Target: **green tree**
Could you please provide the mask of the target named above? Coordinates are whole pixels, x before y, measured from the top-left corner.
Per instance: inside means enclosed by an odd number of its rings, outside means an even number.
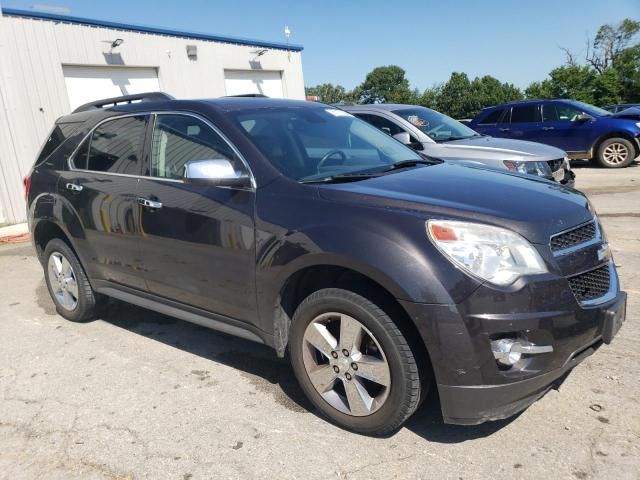
[[[426,88],[421,95],[416,95],[416,104],[429,108],[436,109],[439,97],[440,97],[442,86],[440,83],[431,87]]]
[[[474,99],[469,95],[471,90],[471,83],[466,73],[458,72],[453,72],[448,81],[443,84],[438,95],[436,103],[436,109],[454,118],[466,118],[476,110],[477,106]]]
[[[526,98],[536,98],[534,99],[552,98],[553,96],[551,86],[551,81],[548,79],[541,81],[534,81],[526,88],[524,93]]]
[[[471,88],[470,95],[475,99],[475,111],[471,113],[475,115],[480,109],[506,102],[520,100],[524,98],[522,91],[510,83],[503,83],[489,74],[480,78],[476,77],[471,83]]]
[[[358,87],[360,92],[360,103],[410,103],[415,99],[415,95],[409,86],[409,82],[405,76],[405,70],[398,66],[392,65],[376,68],[367,74],[364,82]]]
[[[334,85],[330,83],[326,83],[311,87],[305,87],[305,92],[306,96],[315,96],[319,97],[321,102],[331,104],[342,102],[355,102],[357,99],[352,91],[347,91],[342,85]]]
[[[503,83],[491,76],[477,77],[471,81],[465,73],[454,72],[446,83],[438,88],[437,92],[429,92],[427,99],[435,98],[432,104],[434,108],[454,118],[470,118],[476,115],[482,108],[510,101],[523,99],[523,93],[511,83]]]

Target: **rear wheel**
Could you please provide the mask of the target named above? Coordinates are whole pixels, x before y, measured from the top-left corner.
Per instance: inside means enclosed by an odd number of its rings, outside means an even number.
[[[88,321],[95,318],[96,305],[101,297],[94,293],[85,272],[73,250],[63,241],[59,239],[53,239],[46,246],[44,253],[45,266],[46,270],[45,277],[47,287],[56,307],[57,312],[66,319],[78,322]]]
[[[599,165],[606,168],[622,168],[628,166],[633,160],[635,155],[635,151],[631,142],[623,138],[610,138],[602,142],[598,148],[597,159]]]
[[[421,394],[420,374],[414,355],[405,338],[387,314],[367,299],[352,292],[340,289],[324,289],[316,292],[305,299],[296,310],[291,329],[290,344],[290,357],[295,374],[306,395],[324,416],[337,425],[356,432],[373,435],[384,435],[397,430],[418,407]]]

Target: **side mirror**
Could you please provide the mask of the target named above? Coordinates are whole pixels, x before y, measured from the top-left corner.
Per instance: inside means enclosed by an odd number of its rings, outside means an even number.
[[[184,166],[183,180],[187,183],[204,185],[246,188],[251,185],[250,177],[246,173],[236,171],[230,161],[226,159],[206,159],[202,160],[194,160],[186,162]]]
[[[574,121],[578,123],[585,123],[585,122],[594,120],[594,117],[586,113],[580,113],[575,117]]]
[[[405,145],[410,146],[412,142],[411,143],[411,138],[409,133],[407,132],[401,132],[394,134],[392,137],[399,141]]]
[[[400,132],[392,136],[397,140],[409,147],[417,151],[423,150],[423,145],[419,142],[412,142],[410,134],[407,132]]]

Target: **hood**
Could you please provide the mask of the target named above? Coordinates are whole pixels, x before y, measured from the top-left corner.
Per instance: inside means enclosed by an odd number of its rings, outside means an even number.
[[[616,113],[611,116],[617,118],[636,120],[640,120],[640,108],[636,107],[631,107]]]
[[[454,159],[475,159],[479,160],[488,159],[501,161],[505,160],[538,161],[545,161],[565,158],[566,154],[563,150],[544,144],[520,140],[482,136],[436,144],[441,147],[438,152],[442,152],[441,158]]]
[[[564,187],[556,183],[534,177],[458,164],[441,163],[436,165],[409,169],[391,174],[351,183],[319,185],[319,193],[322,198],[332,201],[365,206],[414,212],[423,218],[447,218],[487,223],[508,228],[519,233],[533,243],[547,244],[551,235],[590,220],[593,216],[589,209],[586,197],[578,191]]]

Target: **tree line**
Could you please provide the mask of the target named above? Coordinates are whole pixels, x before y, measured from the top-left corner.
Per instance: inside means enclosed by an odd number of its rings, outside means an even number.
[[[411,87],[405,75],[405,70],[395,65],[377,67],[366,75],[364,82],[350,91],[341,86],[327,83],[305,88],[306,96],[317,96],[323,103],[393,103],[416,104],[437,110],[454,118],[472,118],[483,108],[501,103],[529,98],[570,98],[600,106],[619,103],[640,103],[640,43],[637,35],[640,31],[640,21],[626,19],[617,25],[602,25],[593,39],[587,40],[585,58],[579,59],[577,54],[565,49],[566,60],[564,64],[552,70],[544,80],[533,82],[523,90],[510,83],[502,82],[490,75],[470,79],[464,72],[453,72],[446,82],[432,86],[422,91]]]

